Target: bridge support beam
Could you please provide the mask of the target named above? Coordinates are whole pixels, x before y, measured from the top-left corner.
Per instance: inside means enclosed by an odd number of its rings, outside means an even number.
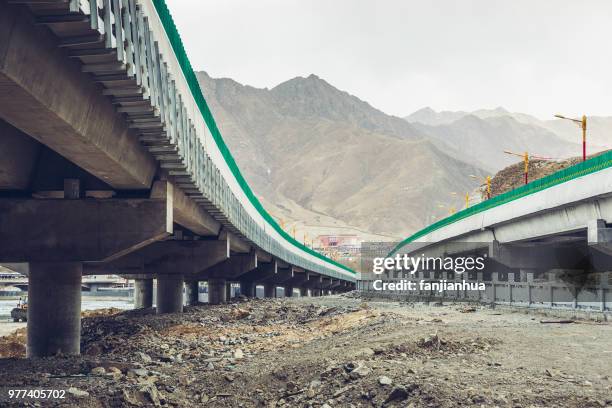
[[[157,275],[157,298],[156,300],[157,314],[176,313],[181,313],[183,310],[183,275]]]
[[[101,199],[49,200],[27,199],[0,199],[0,225],[2,225],[2,239],[0,247],[0,262],[61,262],[108,261],[119,258],[167,236],[172,233],[172,211],[165,199]]]
[[[221,262],[219,262],[210,267],[206,268],[197,275],[203,279],[217,278],[237,280],[242,279],[252,271],[258,267],[258,259],[257,254],[254,252],[247,254],[233,254],[229,255]],[[246,280],[253,280],[247,278]]]
[[[148,189],[156,173],[157,164],[154,159],[139,142],[135,133],[130,130],[128,124],[116,111],[109,98],[101,94],[99,86],[77,64],[70,62],[64,49],[57,47],[57,40],[45,30],[37,29],[19,7],[2,2],[0,8],[0,45],[0,83],[3,90],[0,94],[0,104],[3,118],[15,126],[113,187],[120,189]]]
[[[255,298],[256,294],[256,286],[254,282],[248,281],[241,281],[240,284],[240,293],[245,296],[251,298]]]
[[[80,354],[81,306],[81,291],[82,263],[73,263],[30,263],[28,294],[27,357],[43,357],[59,354]]]
[[[226,302],[226,296],[227,292],[226,285],[226,280],[218,278],[212,278],[208,280],[208,300],[209,304],[221,304]]]
[[[195,305],[199,302],[199,283],[197,280],[185,281],[185,297],[186,305],[190,306]]]
[[[151,308],[153,304],[153,278],[147,278],[141,279],[139,278],[134,280],[134,308],[136,309]]]

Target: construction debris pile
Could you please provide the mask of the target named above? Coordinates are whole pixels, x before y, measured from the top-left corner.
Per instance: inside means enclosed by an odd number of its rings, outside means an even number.
[[[524,172],[525,168],[524,163],[521,161],[509,166],[498,172],[491,180],[491,198],[501,194],[524,185]],[[530,182],[541,178],[561,170],[579,163],[582,161],[582,157],[573,157],[565,160],[552,160],[530,159],[528,166],[528,179]],[[486,186],[481,186],[480,192],[483,200],[486,199]],[[588,157],[589,158],[595,157],[603,153],[601,152]]]
[[[68,403],[80,407],[197,407],[389,407],[520,406],[605,406],[612,403],[605,396],[612,386],[610,377],[584,378],[569,375],[552,366],[532,368],[528,360],[518,368],[500,360],[500,356],[521,350],[506,350],[505,335],[495,335],[500,316],[490,317],[480,309],[467,313],[447,307],[430,308],[420,312],[396,303],[377,306],[344,296],[333,296],[329,298],[246,300],[227,305],[186,307],[184,314],[156,315],[153,309],[97,313],[83,319],[81,356],[38,359],[0,359],[0,406],[54,406]],[[66,399],[50,401],[7,400],[5,391],[10,388],[47,389],[66,389]],[[486,322],[479,331],[470,327],[478,321]],[[453,319],[463,319],[465,326],[452,324]],[[521,324],[532,321],[524,317]]]
[[[20,328],[8,335],[0,338],[0,358],[20,357],[24,357],[26,353],[27,332],[26,328]]]

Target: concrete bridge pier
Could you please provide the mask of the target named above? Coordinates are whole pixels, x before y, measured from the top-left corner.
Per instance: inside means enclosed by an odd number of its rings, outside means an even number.
[[[245,296],[251,298],[255,298],[256,294],[256,287],[254,283],[255,282],[247,281],[241,281],[240,284],[240,293]]]
[[[267,298],[275,298],[276,296],[276,288],[275,284],[267,283],[265,284],[264,285],[264,297]]]
[[[27,356],[29,358],[51,356],[59,353],[64,354],[80,354],[81,306],[81,292],[82,264],[77,262],[65,263],[56,263],[30,263],[28,294]]]
[[[199,301],[199,281],[195,280],[187,281],[186,280],[185,285],[186,305],[196,305]]]
[[[293,286],[287,285],[283,287],[285,288],[284,289],[285,297],[292,297],[294,296],[293,292],[294,290]]]
[[[309,296],[308,289],[309,288],[303,287],[302,287],[299,289],[300,293],[300,297],[307,297]]]
[[[228,281],[226,284],[226,301],[230,301],[232,297],[232,283]]]
[[[157,285],[156,308],[157,314],[176,313],[181,313],[183,310],[183,284],[184,280],[182,275],[157,275]]]
[[[136,309],[151,308],[153,304],[153,278],[145,278],[141,279],[139,278],[134,280],[134,308]]]
[[[212,278],[208,280],[208,300],[209,304],[222,304],[227,301],[226,296],[227,295],[226,280],[218,278]]]

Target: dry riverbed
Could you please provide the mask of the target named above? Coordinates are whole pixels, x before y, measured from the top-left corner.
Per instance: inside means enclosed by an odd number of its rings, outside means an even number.
[[[486,308],[470,308],[463,305],[429,306],[380,302],[367,302],[343,296],[333,297],[242,301],[227,305],[186,307],[185,314],[158,316],[151,310],[122,312],[110,310],[83,318],[82,356],[25,360],[18,343],[26,341],[22,331],[0,340],[0,356],[10,348],[13,358],[0,358],[0,406],[50,406],[101,407],[161,406],[262,407],[444,407],[467,406],[534,407],[612,407],[612,325],[587,322],[541,324],[541,316],[497,311]],[[8,399],[8,389],[66,389],[64,400]]]

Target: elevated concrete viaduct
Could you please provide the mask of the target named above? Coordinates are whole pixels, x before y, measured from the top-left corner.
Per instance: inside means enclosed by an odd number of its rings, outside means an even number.
[[[485,270],[462,274],[436,268],[425,270],[421,268],[414,273],[391,271],[384,275],[364,274],[359,285],[361,291],[376,293],[373,286],[375,280],[436,280],[484,282],[487,290],[481,292],[454,291],[436,294],[428,290],[411,291],[411,296],[423,299],[439,298],[471,300],[528,307],[549,307],[602,312],[607,317],[612,306],[612,152],[604,154],[554,174],[467,210],[431,226],[400,243],[390,255],[403,255],[434,258],[441,257],[453,259],[480,256],[486,257]]]
[[[0,263],[21,263],[29,267],[28,357],[79,353],[81,276],[111,273],[135,279],[135,307],[152,308],[154,280],[157,280],[156,313],[181,313],[184,301],[190,305],[198,302],[199,282],[207,280],[210,304],[227,302],[229,282],[239,282],[242,293],[254,297],[257,283],[264,283],[267,296],[273,296],[277,285],[303,290],[310,285],[320,291],[321,284],[311,282],[310,276],[333,278],[340,290],[351,290],[355,281],[354,272],[295,241],[265,211],[241,174],[218,129],[195,78],[176,29],[163,1],[133,0],[0,1]]]

